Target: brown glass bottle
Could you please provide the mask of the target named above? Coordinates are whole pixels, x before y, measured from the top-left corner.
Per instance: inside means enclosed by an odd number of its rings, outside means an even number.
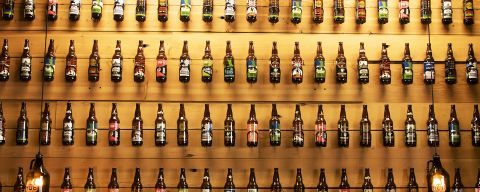
[[[136,20],[139,22],[144,22],[146,20],[147,10],[147,4],[146,0],[137,0],[136,11]]]
[[[136,103],[135,114],[134,118],[132,121],[132,134],[131,132],[132,144],[134,146],[139,146],[143,145],[143,120],[141,117],[140,103]]]
[[[186,41],[184,41],[182,52],[182,54],[180,57],[179,76],[179,78],[180,82],[184,83],[188,83],[190,80],[190,66],[191,62],[190,57],[188,53],[188,42]]]
[[[477,84],[478,82],[478,73],[477,60],[476,60],[473,48],[473,44],[471,42],[469,45],[468,56],[466,62],[466,79],[468,84]]]
[[[23,175],[23,169],[24,168],[20,167],[19,166],[18,171],[15,183],[14,182],[13,191],[16,192],[25,192],[26,190],[26,186],[24,182]]]
[[[295,110],[295,116],[292,124],[293,130],[293,146],[296,147],[303,147],[304,143],[304,132],[303,121],[301,117],[300,105],[298,104],[297,103]]]
[[[465,25],[470,25],[474,24],[474,4],[473,6],[474,1],[472,0],[463,0],[463,12],[464,14],[463,21]]]
[[[256,117],[255,106],[254,104],[251,104],[250,112],[250,116],[247,122],[247,146],[252,147],[256,147],[258,144],[258,122]]]
[[[417,142],[416,126],[416,122],[415,122],[412,109],[412,105],[408,105],[407,110],[407,117],[404,124],[405,134],[405,145],[408,147],[415,147]]]
[[[338,83],[347,83],[347,71],[346,58],[344,54],[343,46],[343,42],[339,42],[339,46],[338,53],[335,64],[336,68],[336,79]]]
[[[399,15],[399,22],[402,24],[408,24],[410,21],[410,9],[409,0],[399,0],[399,10],[400,8]]]
[[[380,83],[385,85],[390,84],[391,84],[391,76],[390,61],[387,51],[387,47],[386,43],[382,43],[382,50],[380,62]]]
[[[20,61],[20,70],[19,77],[21,81],[29,81],[31,78],[31,71],[32,61],[32,57],[30,53],[30,49],[29,40],[25,38],[25,42],[22,55]]]
[[[139,40],[139,44],[137,50],[137,55],[135,56],[134,63],[134,81],[137,82],[143,82],[145,78],[145,57],[143,49],[144,47],[143,40]]]
[[[86,184],[85,182],[84,188],[85,192],[92,192],[96,191],[96,186],[94,182],[94,172],[93,168],[89,168],[88,170],[88,174]]]
[[[119,40],[117,40],[115,51],[113,56],[112,57],[111,77],[111,81],[114,82],[119,82],[122,80],[123,64],[123,57],[121,53],[121,41]]]
[[[297,168],[296,179],[295,183],[293,187],[293,191],[296,192],[305,192],[305,184],[304,186],[301,170],[300,168]]]
[[[3,19],[9,21],[7,20],[12,20],[14,16],[14,11],[15,1],[13,0],[8,0],[3,2],[6,2],[3,4],[2,11],[2,17]]]
[[[158,192],[166,192],[167,187],[165,183],[164,174],[164,170],[165,169],[161,168],[159,170],[158,178],[157,176],[157,181],[155,185],[155,191]]]
[[[317,192],[328,192],[328,185],[326,181],[325,170],[326,169],[322,168],[320,170],[319,182],[317,186]]]
[[[69,102],[67,102],[66,114],[63,120],[62,140],[62,144],[65,145],[73,145],[74,143],[74,121],[72,111],[71,103]]]
[[[434,108],[433,104],[432,106],[431,104],[429,107],[429,115],[427,123],[427,141],[429,146],[432,147],[438,147],[439,145],[439,138],[438,123],[435,117]]]
[[[344,23],[345,19],[345,15],[344,0],[334,0],[334,23],[339,24],[340,24]]]
[[[6,128],[5,125],[6,123],[4,114],[3,113],[3,105],[1,101],[0,104],[0,145],[6,144],[4,143],[6,142],[5,133]]]
[[[52,123],[51,117],[50,119],[49,103],[45,103],[44,111],[43,111],[41,119],[40,136],[40,144],[43,145],[50,145],[51,141]]]
[[[270,66],[269,64],[270,72],[270,83],[280,83],[281,77],[280,59],[278,53],[277,47],[277,43],[275,40],[273,43],[272,50],[272,54],[270,58]]]
[[[48,50],[44,58],[43,77],[44,81],[53,81],[54,79],[55,66],[56,62],[56,57],[54,51],[54,40],[52,39],[50,39]]]
[[[366,21],[367,12],[366,11],[366,0],[356,0],[356,15],[355,20],[357,24],[364,24]]]
[[[168,0],[158,0],[158,7],[157,12],[158,16],[158,20],[162,22],[166,22],[168,19]]]
[[[455,192],[459,192],[464,191],[464,186],[461,179],[460,169],[459,168],[455,168],[455,173],[454,182],[452,187],[452,191]]]
[[[359,56],[357,60],[358,68],[358,79],[359,83],[365,84],[369,82],[369,76],[368,59],[365,53],[364,43],[362,42],[360,42]]]
[[[97,144],[98,130],[98,121],[96,117],[95,110],[95,105],[94,103],[90,103],[90,108],[89,115],[86,122],[86,145],[89,146],[94,146]]]
[[[279,20],[280,7],[279,0],[269,0],[269,12],[268,19],[270,23],[274,24],[278,22]]]
[[[167,57],[165,53],[164,41],[162,39],[160,42],[159,51],[156,60],[156,81],[159,82],[166,82],[167,78]]]
[[[315,71],[314,75],[314,79],[316,83],[324,83],[325,81],[326,76],[325,59],[323,55],[322,45],[321,42],[317,42],[317,49],[316,56],[314,59],[314,67]]]
[[[383,141],[384,146],[387,147],[394,147],[395,143],[394,131],[393,122],[390,116],[390,113],[389,106],[387,103],[384,108],[384,118],[382,122]]]
[[[368,110],[367,105],[363,105],[362,117],[360,121],[360,134],[361,138],[360,141],[360,146],[365,147],[371,147],[372,134],[371,133],[371,123],[368,116]]]
[[[478,106],[476,103],[473,107],[473,116],[471,122],[471,129],[472,141],[472,145],[476,147],[480,146],[480,115],[479,111]]]
[[[125,1],[123,0],[114,0],[113,9],[113,17],[115,21],[120,22],[124,20]]]
[[[362,187],[362,192],[372,192],[373,190],[373,185],[371,181],[371,178],[369,168],[365,168],[364,177],[364,184],[363,182],[361,189]]]
[[[119,124],[120,126],[120,120],[118,116],[117,108],[117,104],[116,103],[112,103],[112,107],[111,116],[109,120],[109,129],[108,136],[109,146],[116,146],[120,145],[120,129]]]
[[[183,22],[188,22],[190,21],[190,17],[192,5],[191,4],[191,0],[181,0],[180,5],[180,20]]]
[[[341,105],[340,119],[339,120],[337,126],[338,124],[338,143],[339,147],[348,147],[349,145],[349,130],[348,132],[349,126],[348,121],[346,115],[345,105]]]
[[[211,22],[213,19],[213,10],[214,6],[213,4],[213,0],[203,0],[202,15],[202,20],[205,22]]]
[[[282,186],[280,182],[280,180],[278,168],[274,168],[274,172],[273,179],[271,186],[271,192],[282,192]]]
[[[279,117],[280,117],[278,114],[276,104],[272,104],[272,108],[271,117],[269,121],[269,127],[270,145],[273,146],[280,146],[281,144],[281,125]]]
[[[323,23],[324,17],[323,0],[314,0],[313,5],[313,14],[312,18],[314,23],[318,24]]]
[[[180,176],[179,182],[177,186],[178,192],[188,192],[188,188],[189,188],[187,183],[185,170],[186,169],[182,168],[181,167]]]
[[[28,21],[33,21],[35,18],[35,5],[34,0],[26,0],[25,2],[23,14],[24,15],[24,19]]]
[[[88,80],[91,82],[96,82],[99,80],[100,62],[100,57],[98,51],[98,40],[94,40],[94,43],[92,48],[92,52],[89,59],[88,74]]]
[[[393,171],[392,168],[388,168],[388,170],[387,183],[385,187],[385,191],[396,191],[396,185],[394,181]]]
[[[188,144],[188,121],[186,118],[185,113],[184,104],[180,104],[179,119],[178,117],[177,124],[177,144],[180,146],[187,146]]]
[[[233,173],[232,168],[228,168],[227,176],[225,185],[224,186],[224,192],[235,192],[236,187],[235,186],[233,178]]]
[[[162,104],[158,104],[157,112],[157,116],[155,120],[155,135],[154,137],[156,146],[164,146],[167,144],[166,135],[166,121],[164,117],[164,113],[163,109]]]
[[[405,43],[404,56],[402,60],[402,83],[406,85],[414,83],[413,82],[413,64],[412,59],[410,55],[409,43]]]
[[[248,0],[247,3],[246,18],[249,23],[252,23],[256,22],[257,18],[257,0]]]
[[[69,168],[65,168],[64,174],[64,178],[62,183],[61,186],[61,191],[64,192],[73,192],[73,186],[71,182],[70,170]]]
[[[410,168],[409,175],[409,181],[407,187],[407,192],[418,192],[418,189],[419,187],[416,181],[415,173],[414,168]]]
[[[292,61],[292,82],[296,84],[299,84],[303,82],[303,67],[304,63],[302,57],[301,59],[300,53],[299,42],[295,42],[294,56],[293,57],[291,61]]]
[[[76,81],[77,77],[77,57],[75,53],[75,49],[74,40],[70,40],[69,52],[68,53],[66,57],[65,76],[65,80],[68,82],[72,82]]]
[[[8,81],[10,74],[9,70],[10,68],[10,61],[8,40],[6,39],[4,39],[4,41],[1,54],[0,55],[0,81]]]
[[[316,146],[322,147],[326,147],[327,145],[327,124],[325,118],[324,119],[323,105],[318,105],[317,118],[315,124],[315,142]]]
[[[455,58],[453,54],[452,44],[450,43],[448,43],[447,56],[445,60],[445,82],[448,84],[455,84],[457,81],[457,77],[455,64],[456,64]],[[468,61],[467,62],[468,64]]]
[[[56,21],[58,17],[58,1],[56,0],[48,0],[47,9],[47,17],[49,21]]]
[[[16,138],[16,144],[19,145],[27,145],[28,143],[28,134],[29,124],[29,120],[27,116],[26,103],[27,102],[23,101],[22,104],[19,117],[17,121]]]
[[[249,182],[247,186],[247,192],[258,192],[258,187],[259,189],[257,182],[256,183],[256,178],[254,168],[250,168]]]
[[[231,46],[231,42],[229,41],[227,41],[226,46],[226,54],[224,58],[223,65],[224,63],[224,81],[228,83],[233,83],[235,79],[235,71],[234,58],[232,52]]]
[[[433,57],[432,55],[431,44],[427,42],[427,46],[426,57],[424,61],[424,83],[428,85],[434,84],[435,82],[435,65],[434,67],[435,62]]]
[[[247,81],[249,83],[256,83],[257,81],[258,72],[257,65],[257,59],[255,55],[254,50],[253,41],[250,41],[249,44],[249,48],[248,55],[246,59],[246,61],[247,69],[246,67]]]
[[[136,168],[135,173],[134,180],[131,186],[131,191],[134,192],[142,192],[143,188],[143,186],[141,182],[140,169],[141,168]]]
[[[227,146],[235,146],[235,137],[236,139],[235,132],[235,121],[233,117],[232,106],[231,104],[228,104],[226,118],[224,122],[224,145]]]
[[[461,141],[460,126],[459,121],[457,117],[455,106],[456,105],[451,105],[451,107],[450,118],[448,122],[449,140],[449,145],[452,147],[458,147],[461,145]]]
[[[453,13],[452,4],[452,0],[442,0],[441,3],[441,13],[442,23],[446,25],[451,24],[453,20],[452,19]]]
[[[110,181],[108,185],[108,191],[111,192],[118,192],[120,188],[118,181],[117,172],[117,168],[112,168]]]
[[[213,125],[212,120],[210,117],[210,111],[209,104],[205,104],[204,115],[204,116],[201,122],[201,145],[205,147],[212,146],[213,142]]]
[[[230,23],[235,21],[236,9],[235,0],[225,0],[225,11],[224,20],[229,23]]]
[[[349,192],[350,190],[350,186],[348,182],[347,173],[345,168],[342,168],[341,181],[340,185],[339,186],[339,192]]]
[[[200,187],[202,192],[212,192],[213,188],[213,186],[211,184],[210,180],[209,169],[207,168],[204,169],[203,181]]]
[[[201,76],[202,82],[208,83],[212,81],[213,77],[213,58],[211,53],[210,42],[208,39],[206,42],[205,51],[205,53],[202,59],[203,63]]]
[[[378,18],[377,20],[379,24],[384,24],[388,23],[389,14],[388,5],[388,0],[377,0],[377,5],[378,5],[377,9],[378,13]]]
[[[432,18],[431,1],[432,0],[421,0],[421,7],[420,11],[421,23],[424,24],[430,24],[432,20],[431,18]]]

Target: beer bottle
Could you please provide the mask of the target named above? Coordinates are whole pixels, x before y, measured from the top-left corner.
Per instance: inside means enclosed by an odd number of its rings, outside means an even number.
[[[210,115],[209,104],[205,104],[204,116],[201,123],[201,145],[205,147],[212,146],[213,140],[213,125],[212,120],[210,117]]]
[[[166,121],[164,117],[164,113],[162,105],[159,102],[157,112],[157,116],[155,120],[155,145],[158,146],[164,146],[167,144],[166,135]]]
[[[182,56],[181,54],[180,59],[179,78],[180,82],[187,83],[190,81],[190,57],[188,53],[188,43],[185,39],[182,51]]]
[[[410,21],[410,13],[409,0],[400,0],[399,3],[399,10],[400,8],[399,17],[399,22],[402,24],[408,24]]]
[[[56,0],[48,0],[47,9],[47,17],[49,21],[56,21],[58,16],[58,1]]]
[[[124,12],[125,4],[124,0],[114,0],[113,17],[115,21],[120,22],[124,20]]]
[[[68,82],[72,82],[76,81],[77,75],[77,57],[75,53],[75,49],[74,40],[70,40],[69,52],[68,53],[66,57],[65,76],[65,80]]]
[[[191,6],[191,0],[181,0],[180,7],[180,20],[183,22],[189,22],[190,18]]]
[[[250,116],[247,122],[247,146],[252,147],[256,147],[258,144],[258,122],[256,118],[255,107],[255,105],[251,103]]]
[[[476,105],[475,103],[473,113],[473,117],[471,121],[472,143],[472,145],[477,147],[480,146],[480,116],[477,103]]]
[[[166,82],[167,78],[167,57],[165,53],[164,41],[162,39],[160,42],[159,51],[156,60],[157,65],[156,66],[156,81],[159,82]]]
[[[31,78],[31,73],[32,57],[30,53],[30,49],[29,40],[27,39],[25,39],[25,44],[24,46],[22,55],[20,61],[21,59],[20,68],[20,74],[19,76],[21,81],[29,81]]]
[[[205,0],[203,1],[202,18],[204,22],[211,22],[213,19],[213,8],[214,8],[213,4],[213,0]]]
[[[295,42],[294,57],[293,55],[292,62],[292,67],[293,65],[292,72],[292,82],[296,84],[299,84],[303,82],[303,68],[304,62],[300,55],[299,42]]]
[[[203,181],[201,185],[201,187],[200,187],[202,192],[212,192],[213,187],[212,186],[210,182],[209,168],[205,168],[204,171]]]
[[[356,24],[364,24],[366,21],[366,1],[364,0],[356,0],[356,11],[355,18]]]
[[[183,168],[181,168],[181,170],[179,182],[177,186],[178,190],[178,192],[188,192],[188,185],[186,179],[185,169]]]
[[[135,115],[132,121],[132,135],[131,133],[132,141],[132,145],[135,146],[139,146],[143,145],[143,120],[141,117],[140,103],[136,103]]]
[[[448,84],[455,84],[457,80],[456,74],[455,59],[453,54],[452,45],[451,43],[448,43],[447,56],[445,60],[445,82]]]
[[[119,192],[119,188],[120,188],[118,181],[117,174],[117,170],[116,168],[112,168],[111,176],[110,181],[108,185],[108,191],[111,192]]]
[[[380,24],[384,24],[388,23],[389,12],[388,7],[388,0],[378,0],[378,23]]]
[[[368,112],[367,105],[363,105],[363,108],[362,117],[360,121],[360,133],[361,135],[360,146],[365,147],[371,147],[371,141],[372,137],[371,130],[371,123],[368,116]]]
[[[5,4],[4,2],[2,11],[3,19],[5,20],[12,20],[14,16],[14,7],[15,3],[14,0],[5,0]]]
[[[86,142],[87,146],[93,146],[97,144],[98,128],[98,122],[95,113],[95,105],[94,103],[90,103],[90,108],[89,115],[86,122]]]
[[[92,0],[91,12],[91,16],[94,21],[99,21],[101,19],[103,10],[103,0]]]
[[[40,137],[40,144],[43,145],[50,145],[51,141],[52,121],[50,117],[49,104],[47,103],[45,103],[45,107],[43,112],[42,115],[41,120]]]
[[[10,57],[8,51],[8,39],[4,39],[4,41],[1,54],[0,55],[0,81],[8,81],[10,73],[9,74],[10,64]]]
[[[140,192],[144,189],[143,188],[141,181],[140,172],[140,168],[136,168],[135,173],[134,180],[131,186],[131,191],[134,192]]]
[[[431,6],[431,1],[429,0],[421,0],[421,23],[424,24],[430,24],[431,22],[432,13]],[[443,21],[443,18],[442,19]]]
[[[451,105],[451,107],[450,118],[448,122],[449,138],[449,145],[452,147],[458,147],[461,145],[461,141],[460,128],[459,121],[456,114],[455,105]]]
[[[474,188],[475,188],[475,192],[478,192],[480,189],[480,167],[478,170],[477,177],[477,181]]]
[[[442,22],[443,24],[447,25],[452,23],[453,12],[452,5],[452,0],[442,0],[441,10]]]
[[[343,46],[343,42],[339,42],[339,46],[338,53],[335,64],[336,68],[336,79],[338,83],[347,83],[347,71],[346,58],[344,54]],[[341,0],[337,0],[339,1]]]
[[[55,66],[56,62],[56,57],[54,51],[54,40],[52,39],[50,39],[49,48],[48,46],[48,51],[46,54],[44,59],[43,76],[44,81],[53,81],[54,79]]]
[[[359,56],[357,60],[358,68],[358,79],[359,83],[365,84],[369,82],[369,76],[368,59],[366,56],[365,52],[364,43],[362,42],[360,42]],[[359,1],[363,1],[364,4],[365,2],[365,0],[361,0]]]
[[[369,168],[365,168],[364,182],[362,186],[362,192],[373,192],[373,185],[371,181],[371,177],[370,175]]]
[[[247,3],[246,18],[249,23],[254,23],[257,19],[257,0],[248,0]]]
[[[120,145],[120,130],[119,123],[120,125],[120,120],[118,116],[117,108],[117,104],[116,103],[112,103],[112,107],[111,116],[109,120],[109,131],[108,136],[109,146],[116,146]]]
[[[202,82],[208,83],[212,81],[213,75],[213,59],[211,53],[210,45],[210,41],[208,40],[207,39],[205,49],[205,53],[202,59],[203,63],[202,70]]]
[[[419,188],[418,184],[417,184],[415,175],[414,168],[410,168],[409,181],[407,187],[407,191],[410,192],[418,192],[418,188]]]
[[[455,192],[460,192],[464,191],[464,186],[461,180],[460,168],[459,170],[459,168],[455,168],[455,175],[454,182],[452,187],[452,191]]]
[[[137,0],[136,13],[136,20],[139,22],[144,22],[146,20],[146,16],[147,6],[146,0]]]
[[[301,170],[300,168],[297,168],[297,172],[295,184],[293,188],[294,190],[294,192],[304,192],[305,190],[305,188],[302,177]]]
[[[275,41],[274,40],[272,50],[272,54],[270,58],[270,83],[280,83],[281,77],[280,59],[278,53],[277,46],[277,42]]]
[[[292,0],[291,13],[291,22],[295,24],[297,24],[301,23],[302,11],[302,0]]]
[[[100,57],[98,51],[98,40],[94,40],[94,43],[92,48],[92,52],[89,59],[88,76],[88,80],[92,82],[96,82],[99,80],[100,62]]]
[[[298,147],[303,147],[304,143],[304,134],[303,121],[301,117],[300,105],[298,103],[296,106],[295,113],[295,117],[292,124],[293,124],[293,146]]]
[[[280,9],[279,0],[269,0],[269,12],[268,19],[270,23],[274,24],[278,22],[279,20],[279,15]]]
[[[237,191],[234,189],[236,189],[234,184],[233,177],[232,168],[228,168],[228,171],[225,185],[224,186],[224,192],[233,192]]]
[[[316,56],[314,59],[314,65],[315,69],[314,78],[316,83],[324,83],[325,81],[326,74],[325,63],[325,59],[323,55],[322,45],[321,42],[317,42],[317,51]]]
[[[23,101],[22,104],[19,117],[17,121],[16,140],[16,144],[19,145],[27,145],[28,143],[28,135],[29,121],[27,116],[26,103],[27,102]]]
[[[228,83],[230,83],[234,82],[235,78],[235,71],[234,62],[234,58],[232,54],[231,44],[230,41],[227,41],[226,50],[226,54],[224,58],[224,81]]]
[[[35,1],[33,0],[27,0],[25,1],[24,10],[24,19],[28,21],[33,21],[35,18]]]
[[[114,56],[113,54],[112,58],[111,77],[111,81],[114,82],[119,82],[122,80],[123,62],[123,57],[121,54],[121,41],[119,40],[117,40]]]
[[[387,183],[385,187],[385,191],[388,192],[395,192],[396,190],[396,186],[394,182],[394,179],[393,172],[392,168],[388,168],[388,176]]]
[[[404,58],[403,56],[402,63],[402,83],[406,85],[408,84],[412,84],[413,82],[413,64],[412,59],[410,55],[409,43],[405,43]]]
[[[474,24],[474,13],[473,0],[463,0],[463,7],[464,17],[463,21],[465,25],[470,25]]]
[[[73,186],[71,182],[70,170],[69,168],[65,168],[64,175],[64,179],[62,184],[61,185],[61,191],[64,192],[73,192]]]
[[[158,176],[157,181],[155,187],[155,192],[166,192],[167,187],[166,186],[164,179],[164,170],[165,169],[161,168],[160,167]]]
[[[427,46],[426,57],[424,61],[424,80],[425,84],[430,85],[435,83],[435,72],[434,59],[432,55],[431,44],[427,42]]]
[[[349,145],[349,135],[348,126],[349,128],[347,117],[346,119],[346,114],[345,105],[341,105],[340,120],[339,118],[338,125],[338,145],[341,147],[348,147]]]
[[[385,106],[384,114],[384,118],[382,122],[383,132],[383,142],[384,146],[389,147],[393,147],[395,143],[394,130],[393,126],[393,122],[390,116],[389,106],[387,103]]]
[[[313,22],[317,24],[323,23],[324,17],[323,0],[314,0],[313,5]]]
[[[327,145],[327,130],[326,121],[324,117],[323,106],[324,105],[319,104],[318,107],[317,118],[315,124],[315,142],[316,146],[322,147],[326,147]]]
[[[256,182],[256,180],[254,168],[250,168],[250,171],[249,182],[247,186],[247,192],[258,192],[258,188],[259,188]]]
[[[319,182],[317,186],[317,192],[328,192],[328,186],[326,181],[325,170],[326,169],[322,168],[320,170]]]
[[[139,40],[139,44],[137,50],[137,55],[135,56],[134,65],[134,81],[137,82],[143,82],[145,78],[145,58],[143,49],[144,47],[143,40]],[[145,1],[143,0],[137,0],[140,1]]]
[[[254,50],[253,41],[250,41],[249,44],[249,48],[248,55],[246,59],[247,69],[246,67],[247,78],[247,82],[250,83],[256,83],[257,81],[258,70],[257,67],[257,59],[254,54]]]
[[[404,124],[405,132],[405,145],[408,147],[415,147],[416,145],[417,136],[416,133],[416,123],[413,116],[412,105],[408,105],[407,114],[407,116]]]
[[[281,142],[281,126],[279,116],[277,111],[276,104],[272,104],[272,111],[271,118],[269,122],[270,127],[269,131],[270,139],[270,145],[275,146],[280,146]]]
[[[427,131],[428,145],[431,147],[438,147],[439,145],[439,140],[438,123],[435,117],[434,108],[434,106],[433,105],[429,105],[429,117],[427,123]]]
[[[235,0],[226,0],[225,5],[225,21],[229,23],[234,22],[235,20],[235,10],[236,12]]]
[[[16,181],[14,184],[13,189],[14,192],[25,192],[26,190],[26,186],[24,182],[23,175],[23,168],[21,167],[19,167],[18,170]]]
[[[344,0],[334,0],[334,23],[339,24],[340,24],[344,23],[345,19],[345,13],[344,4]]]
[[[178,117],[177,124],[177,144],[180,146],[187,146],[188,144],[188,121],[186,118],[185,113],[184,104],[180,104],[179,119]]]
[[[78,21],[80,17],[81,1],[79,0],[70,0],[69,13],[69,20],[72,21]]]
[[[341,182],[339,186],[339,192],[349,192],[350,190],[350,185],[349,185],[347,176],[346,169],[344,168],[342,168]]]
[[[282,187],[280,182],[279,171],[278,173],[278,168],[274,168],[274,172],[273,179],[271,186],[271,192],[280,192],[282,191]]]
[[[74,119],[73,119],[71,103],[69,102],[67,102],[66,114],[63,120],[63,125],[62,144],[65,145],[73,145],[74,143]]]
[[[86,184],[85,182],[84,188],[85,192],[95,192],[96,190],[96,186],[94,182],[93,168],[89,168],[87,179]]]
[[[1,101],[0,103],[0,145],[6,144],[5,143],[5,132],[6,128],[5,125],[6,123],[5,118],[3,112],[3,105]]]
[[[224,145],[227,146],[235,146],[235,121],[233,117],[232,106],[232,104],[228,104],[226,118],[224,122]]]
[[[387,51],[387,47],[386,43],[382,43],[382,55],[380,61],[380,80],[381,84],[388,85],[386,84],[391,84],[391,76],[390,61]]]
[[[468,55],[466,63],[466,71],[467,83],[470,84],[477,84],[478,82],[478,74],[477,61],[474,55],[473,46],[470,42],[469,47]]]
[[[157,16],[159,21],[164,22],[166,22],[168,19],[168,0],[158,0]]]

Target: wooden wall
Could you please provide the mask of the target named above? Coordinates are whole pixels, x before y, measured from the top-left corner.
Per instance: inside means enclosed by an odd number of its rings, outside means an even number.
[[[355,5],[354,0],[346,0],[346,22],[340,25],[333,24],[332,1],[325,1],[325,22],[316,26],[311,20],[312,0],[304,1],[302,24],[290,24],[289,1],[281,0],[281,21],[273,26],[267,21],[268,0],[258,0],[258,21],[250,25],[245,18],[245,2],[237,2],[237,20],[230,25],[222,20],[224,1],[215,0],[214,21],[208,24],[201,21],[201,0],[193,0],[192,19],[188,24],[179,21],[179,2],[170,0],[168,23],[160,23],[156,16],[157,1],[148,1],[147,22],[139,23],[134,20],[135,1],[126,1],[125,21],[117,24],[113,19],[113,0],[105,0],[103,20],[94,23],[90,18],[90,2],[83,1],[80,22],[68,21],[68,1],[60,1],[58,21],[50,22],[45,20],[45,1],[37,1],[36,20],[30,23],[22,19],[23,1],[16,1],[14,21],[0,20],[0,38],[9,38],[12,61],[10,81],[0,83],[0,94],[7,123],[7,143],[0,147],[0,179],[7,192],[11,190],[18,166],[26,168],[38,149],[38,131],[42,101],[50,102],[53,122],[52,145],[39,147],[52,178],[52,187],[59,189],[65,167],[72,168],[73,186],[81,190],[86,180],[88,167],[94,167],[97,187],[106,192],[112,166],[119,168],[119,180],[122,187],[128,188],[132,182],[135,167],[142,168],[142,182],[148,189],[155,185],[158,168],[165,167],[167,187],[177,186],[179,169],[183,167],[188,168],[187,179],[191,187],[198,188],[202,181],[203,168],[210,167],[213,187],[223,188],[227,168],[234,168],[235,185],[240,188],[248,185],[248,168],[255,167],[259,186],[264,188],[270,186],[274,168],[279,166],[282,185],[287,188],[294,186],[296,168],[302,168],[305,186],[312,188],[318,184],[319,168],[326,168],[328,185],[334,189],[340,184],[340,168],[347,168],[350,185],[359,188],[363,181],[363,168],[370,168],[374,186],[380,190],[386,183],[386,168],[393,168],[397,187],[405,187],[408,182],[408,168],[415,167],[418,184],[426,191],[425,171],[427,162],[435,151],[426,144],[426,123],[429,104],[434,103],[440,130],[440,146],[437,150],[453,180],[454,168],[461,168],[464,185],[472,192],[480,162],[480,150],[471,146],[470,122],[474,103],[479,101],[480,85],[466,85],[464,70],[468,43],[474,43],[475,51],[479,52],[479,25],[463,26],[462,0],[453,0],[454,20],[450,26],[442,26],[440,18],[440,1],[432,1],[432,23],[429,27],[434,57],[437,61],[436,70],[437,83],[432,86],[424,85],[422,76],[426,45],[429,39],[427,26],[420,23],[420,1],[411,1],[411,23],[401,27],[398,21],[398,1],[389,1],[390,18],[388,24],[377,25],[376,1],[367,1],[367,23],[357,26],[354,21]],[[15,146],[15,128],[22,100],[27,100],[28,116],[31,124],[29,144],[25,146]],[[95,102],[100,129],[98,146],[89,148],[85,144],[85,124],[89,102]],[[157,102],[164,103],[168,131],[166,147],[155,147],[153,139],[153,127]],[[145,126],[144,134],[145,140],[143,147],[131,147],[130,133],[134,102],[140,102]],[[54,38],[57,63],[55,81],[42,83],[41,79],[45,43]],[[214,147],[204,148],[200,146],[200,124],[204,103],[210,103],[214,127]],[[75,146],[61,146],[61,126],[67,100],[72,101],[75,124]],[[24,38],[30,39],[33,59],[32,79],[29,83],[19,81],[17,71]],[[121,122],[121,146],[108,147],[107,126],[112,101],[118,103]],[[315,147],[313,126],[318,104],[324,104],[328,129],[328,146],[324,148]],[[272,103],[278,103],[282,129],[282,147],[271,147],[268,143],[268,122]],[[357,84],[355,63],[360,41],[365,42],[367,55],[370,60],[371,81],[367,85]],[[246,147],[246,124],[250,103],[256,103],[260,134],[259,148]],[[449,147],[447,126],[450,104],[456,104],[462,132],[462,146],[458,148]],[[175,140],[179,103],[185,103],[190,127],[190,146],[178,147]],[[419,144],[414,148],[405,148],[403,126],[407,104],[413,104]],[[305,124],[305,148],[296,148],[291,145],[294,108],[296,103],[302,103],[302,113]],[[350,123],[351,139],[349,148],[338,148],[336,126],[341,104],[347,104],[347,116]],[[305,62],[304,83],[297,85],[291,83],[289,59],[293,56],[294,41],[300,41],[301,55]],[[236,147],[223,147],[223,124],[227,103],[233,103],[237,138]],[[390,104],[395,132],[395,148],[386,148],[382,146],[381,123],[383,116],[383,104]],[[373,136],[372,148],[360,148],[359,143],[359,124],[362,104],[368,104]],[[122,53],[124,57],[124,77],[121,83],[110,82],[110,59],[117,39],[122,40]],[[65,59],[70,38],[75,40],[78,59],[78,80],[72,84],[64,81]],[[183,40],[189,40],[192,75],[190,83],[184,85],[178,81],[178,61]],[[381,86],[378,79],[378,64],[382,42],[389,44],[388,52],[392,63],[392,85]],[[322,41],[327,64],[327,81],[323,84],[313,83],[313,62],[317,41]],[[201,60],[206,39],[210,40],[215,61],[213,83],[202,83],[200,78]],[[147,77],[144,83],[133,82],[133,60],[139,39],[149,46],[145,48]],[[273,85],[268,82],[268,62],[273,41],[278,41],[282,72],[281,84]],[[88,59],[94,39],[99,39],[101,62],[100,81],[92,84],[87,79]],[[245,79],[245,60],[250,39],[255,42],[255,53],[258,59],[259,82],[250,86]],[[156,83],[154,75],[156,57],[160,40],[165,40],[168,60],[168,83]],[[444,61],[448,42],[452,42],[457,64],[458,84],[446,85],[443,80]],[[401,84],[401,60],[405,41],[409,42],[414,63],[414,84],[406,86]],[[223,61],[226,40],[231,40],[237,73],[235,84],[223,83]],[[334,63],[339,41],[343,41],[348,65],[348,84],[336,84]],[[480,17],[476,16],[476,23],[480,23]]]

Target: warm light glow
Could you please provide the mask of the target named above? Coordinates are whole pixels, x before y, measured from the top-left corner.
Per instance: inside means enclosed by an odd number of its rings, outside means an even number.
[[[445,192],[447,188],[445,183],[445,179],[443,175],[437,173],[432,176],[432,191],[435,192]]]
[[[35,186],[42,186],[43,184],[43,176],[40,176],[40,178],[37,178],[33,179],[33,182]]]

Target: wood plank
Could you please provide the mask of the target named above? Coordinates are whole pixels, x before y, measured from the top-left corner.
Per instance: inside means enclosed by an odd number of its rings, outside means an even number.
[[[28,100],[32,99],[37,100],[42,98],[42,74],[41,70],[43,67],[43,58],[32,58],[32,79],[28,82],[24,82],[19,80],[20,70],[20,66],[21,58],[11,58],[10,73],[10,79],[5,82],[0,82],[0,99],[2,100],[6,99],[23,100]]]

